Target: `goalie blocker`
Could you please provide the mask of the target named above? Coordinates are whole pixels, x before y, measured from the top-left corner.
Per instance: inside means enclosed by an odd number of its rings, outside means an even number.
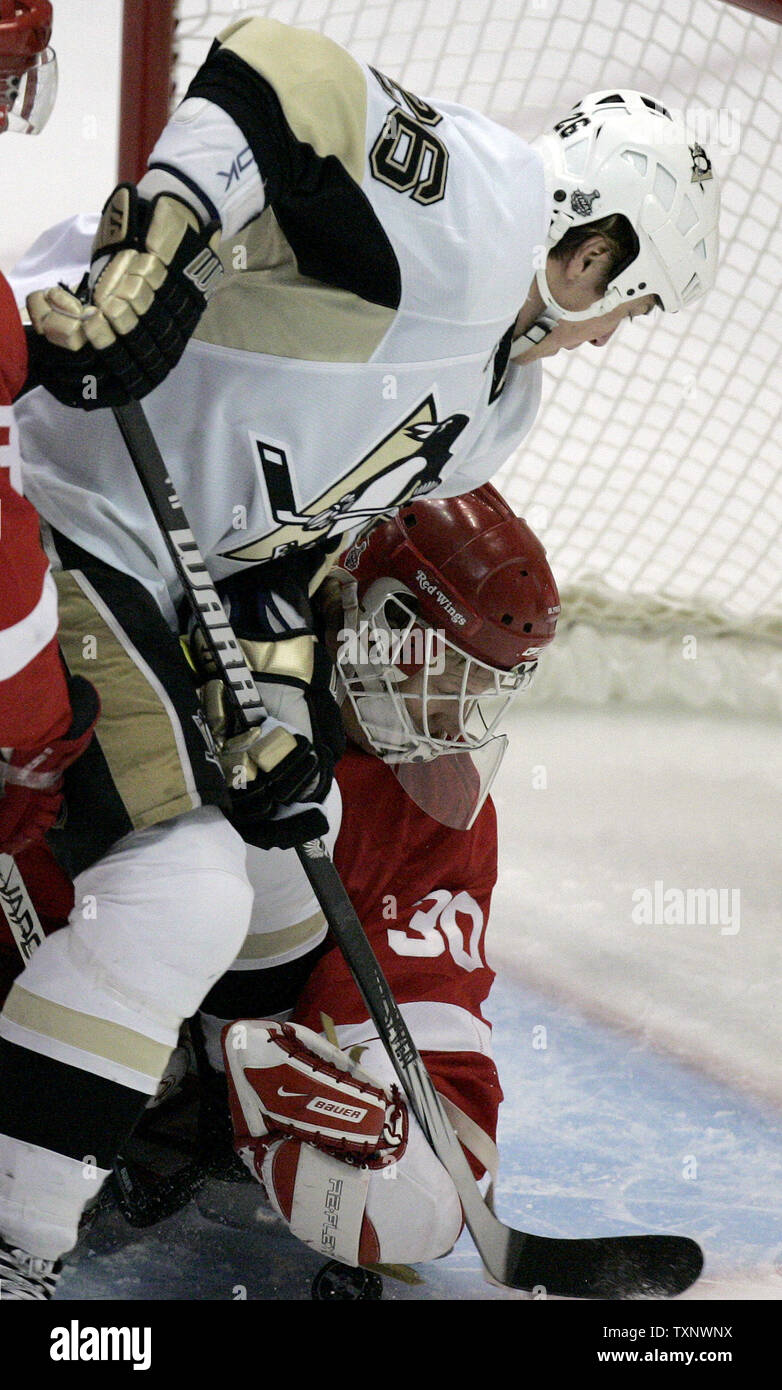
[[[449,1175],[431,1150],[397,1086],[380,1086],[357,1060],[302,1025],[243,1019],[224,1028],[222,1037],[236,1150],[295,1236],[319,1254],[352,1266],[425,1262],[449,1252],[463,1228],[461,1206]]]

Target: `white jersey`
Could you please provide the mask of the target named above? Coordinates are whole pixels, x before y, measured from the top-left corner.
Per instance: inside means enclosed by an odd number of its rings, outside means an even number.
[[[168,125],[149,167],[181,170],[222,220],[224,277],[177,367],[144,403],[175,488],[214,579],[347,532],[415,495],[457,495],[488,481],[535,421],[540,395],[540,363],[520,368],[508,362],[511,330],[534,277],[534,252],[546,240],[543,174],[539,155],[514,135],[464,107],[423,102],[322,36],[259,19],[244,19],[227,31],[192,95]],[[19,404],[26,463],[25,491],[46,520],[92,553],[141,579],[169,615],[177,580],[110,411],[80,414],[37,389]],[[42,237],[14,274],[18,293],[59,280],[75,283],[88,259],[92,226],[82,218]],[[248,85],[240,110],[234,109],[243,81]]]

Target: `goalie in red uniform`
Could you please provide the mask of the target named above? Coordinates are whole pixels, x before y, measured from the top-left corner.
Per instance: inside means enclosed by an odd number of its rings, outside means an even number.
[[[335,798],[340,805],[329,838],[335,862],[476,1175],[497,1172],[496,1123],[502,1093],[491,1051],[491,1027],[482,1012],[495,976],[486,961],[485,935],[497,867],[497,819],[488,793],[508,741],[498,729],[512,699],[530,683],[540,652],[554,637],[560,604],[542,544],[489,484],[463,497],[409,503],[391,520],[382,520],[355,542],[319,591],[326,639],[331,647],[349,747],[337,767]],[[190,1030],[203,1041],[204,1128],[201,1155],[220,1172],[224,1131],[214,1118],[226,1101],[222,1066],[227,1062],[236,1147],[294,1233],[321,1254],[349,1265],[427,1261],[448,1251],[458,1236],[463,1218],[455,1189],[398,1092],[390,1062],[293,854],[248,846],[249,870],[280,856],[279,898],[257,897],[248,938],[232,969],[212,988]],[[227,596],[235,619],[252,589],[229,584]],[[322,1218],[334,1183],[342,1184],[339,1217]]]
[[[508,740],[497,729],[515,695],[529,683],[541,651],[554,637],[559,606],[557,590],[541,544],[490,485],[463,497],[410,503],[356,542],[323,588],[343,717],[351,744],[336,770],[343,811],[333,853],[335,862],[476,1175],[496,1172],[496,1121],[502,1094],[491,1052],[491,1028],[482,1011],[494,977],[485,957],[485,933],[497,870],[497,830],[489,789]],[[399,1093],[393,1069],[339,950],[318,927],[319,939],[307,941],[293,867],[288,908],[259,903],[240,959],[205,999],[200,1019],[211,1062],[218,1065],[221,1032],[237,1149],[295,1235],[320,1253],[350,1265],[426,1261],[449,1251],[459,1234],[463,1218],[456,1190]],[[248,846],[251,877],[255,850]]]

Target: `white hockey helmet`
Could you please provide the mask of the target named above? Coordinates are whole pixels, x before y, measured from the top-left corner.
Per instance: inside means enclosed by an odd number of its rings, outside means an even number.
[[[584,311],[562,310],[550,292],[544,266],[537,271],[537,284],[547,306],[561,319],[583,320],[602,315],[639,296],[657,295],[665,311],[674,312],[693,303],[713,285],[717,269],[720,186],[708,156],[700,144],[689,142],[683,124],[654,99],[638,91],[614,89],[589,94],[549,131],[532,142],[543,160],[550,217],[547,253],[572,229],[621,213],[632,227],[638,242],[637,254],[617,268],[603,297]]]

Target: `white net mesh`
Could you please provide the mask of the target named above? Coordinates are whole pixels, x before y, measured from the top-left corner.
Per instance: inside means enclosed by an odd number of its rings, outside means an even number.
[[[779,430],[782,254],[782,141],[782,27],[715,0],[590,0],[390,0],[274,0],[266,5],[179,0],[176,81],[180,94],[221,26],[252,11],[322,31],[422,95],[470,104],[530,139],[589,91],[619,85],[644,89],[682,115],[694,137],[706,146],[723,181],[722,256],[716,286],[693,310],[623,327],[604,350],[585,346],[547,363],[543,406],[536,428],[494,481],[543,539],[565,596],[581,594],[581,615],[591,610],[583,576],[598,576],[596,609],[611,614],[610,595],[622,594],[621,615],[662,614],[667,599],[690,614],[724,618],[751,634],[779,642],[782,611],[782,447]]]

